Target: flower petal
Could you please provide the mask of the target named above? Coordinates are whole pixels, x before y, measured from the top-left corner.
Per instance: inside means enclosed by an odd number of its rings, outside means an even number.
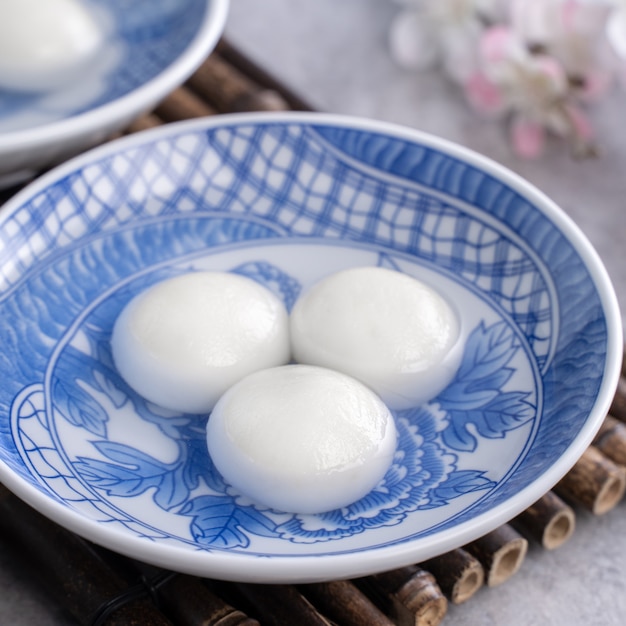
[[[564,93],[567,89],[567,77],[563,67],[559,61],[551,56],[543,55],[535,55],[533,59],[535,71],[546,79],[546,84],[555,95]]]
[[[610,18],[607,27],[607,37],[613,49],[619,57],[626,60],[626,3],[624,6],[616,10]]]
[[[578,94],[583,101],[590,102],[601,100],[607,94],[614,83],[616,76],[614,71],[605,70],[598,68],[594,68],[584,76],[584,83],[583,87]]]
[[[488,29],[483,34],[479,42],[481,60],[486,63],[491,64],[499,64],[508,60],[512,48],[514,44],[514,35],[511,29],[503,25],[499,25]]]
[[[504,111],[506,104],[501,91],[496,84],[492,82],[481,72],[475,72],[463,85],[464,91],[469,103],[475,108],[483,113],[498,114]]]
[[[539,157],[543,151],[545,143],[545,132],[542,126],[536,122],[518,115],[513,121],[511,128],[511,137],[514,150],[517,155],[522,157],[531,159]]]
[[[450,25],[440,30],[440,40],[444,69],[449,77],[461,84],[476,72],[479,66],[478,49],[480,39],[482,35],[482,26],[476,21],[471,21],[461,25]]]
[[[407,10],[398,14],[391,23],[389,34],[389,40],[390,52],[396,63],[403,67],[414,69],[426,69],[432,67],[439,58],[439,47],[437,37],[437,32],[428,18],[422,12],[414,10]]]
[[[566,0],[562,3],[561,12],[561,26],[565,34],[582,36],[588,40],[595,41],[604,36],[608,20],[615,7],[614,3],[606,0],[597,0],[594,2],[582,2],[579,0]]]
[[[511,0],[511,25],[516,34],[526,43],[544,45],[550,40],[555,27],[558,23],[559,15],[558,6],[561,2],[553,0]]]

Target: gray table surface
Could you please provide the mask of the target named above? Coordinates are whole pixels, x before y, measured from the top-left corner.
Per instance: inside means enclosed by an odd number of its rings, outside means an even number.
[[[524,161],[513,156],[502,125],[481,119],[468,109],[456,89],[437,71],[418,73],[396,67],[388,53],[387,33],[399,5],[387,0],[233,0],[226,32],[228,39],[320,110],[378,119],[403,124],[449,139],[491,157],[529,180],[556,201],[579,226],[597,250],[615,286],[624,321],[626,317],[626,270],[624,243],[626,236],[626,128],[622,122],[626,108],[626,93],[617,93],[594,107],[591,114],[600,141],[600,155],[596,160],[573,161],[563,143],[551,143],[545,156],[536,161]],[[600,518],[577,510],[577,529],[569,543],[552,553],[532,545],[520,571],[503,585],[492,589],[484,588],[466,604],[450,607],[444,625],[488,626],[493,625],[616,626],[626,624],[626,501]],[[0,624],[68,626],[73,623],[34,586],[11,547],[0,542]]]

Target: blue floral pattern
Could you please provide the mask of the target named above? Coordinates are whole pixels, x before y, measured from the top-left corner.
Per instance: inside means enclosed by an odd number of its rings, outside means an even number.
[[[440,507],[463,495],[492,489],[498,484],[479,469],[458,469],[456,452],[473,448],[466,424],[474,423],[480,436],[502,438],[510,431],[533,419],[537,408],[524,400],[530,392],[502,392],[502,387],[512,378],[514,370],[506,367],[520,347],[511,328],[502,320],[485,329],[483,322],[468,335],[464,358],[454,381],[430,404],[397,413],[398,449],[393,465],[379,486],[364,498],[342,510],[319,515],[313,532],[305,516],[263,511],[263,507],[247,501],[224,482],[213,466],[206,449],[205,416],[165,414],[135,393],[125,383],[114,366],[110,348],[111,325],[130,296],[154,283],[191,268],[193,258],[178,268],[166,265],[123,284],[92,308],[65,339],[49,373],[49,390],[52,412],[56,417],[48,428],[59,430],[58,419],[90,434],[90,444],[98,457],[81,455],[66,460],[69,473],[107,501],[116,498],[131,499],[147,493],[158,508],[190,519],[188,532],[199,546],[248,549],[251,535],[308,543],[348,537],[372,528],[400,523],[408,513]],[[115,412],[129,406],[142,420],[155,426],[175,447],[177,452],[168,463],[132,445],[116,442],[109,432],[109,421],[119,419]],[[267,260],[251,260],[227,269],[257,280],[278,295],[290,309],[302,289],[298,280]],[[88,278],[83,272],[97,262],[102,267],[108,263],[109,244],[81,251],[69,264],[76,283],[86,291]],[[209,230],[211,239],[240,233],[225,219]],[[386,253],[378,255],[379,264],[397,267],[394,257]],[[42,273],[41,284],[47,284],[45,278],[56,270],[55,265]],[[135,232],[125,246],[128,251],[139,233]],[[117,246],[123,245],[119,234],[114,237]],[[164,236],[164,225],[160,225],[163,240],[175,240]]]
[[[514,335],[505,323],[498,323],[487,329],[482,325],[469,336],[466,347],[464,359],[452,383],[438,396],[438,400],[449,418],[450,423],[443,435],[444,442],[453,450],[475,450],[477,437],[468,431],[468,424],[474,424],[478,435],[489,438],[504,438],[507,432],[516,428],[534,417],[537,407],[527,400],[529,394],[519,391],[502,391],[514,372],[513,368],[507,367],[515,350]]]

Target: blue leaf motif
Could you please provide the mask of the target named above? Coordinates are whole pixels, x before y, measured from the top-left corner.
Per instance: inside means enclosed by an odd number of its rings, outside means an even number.
[[[102,436],[106,436],[106,423],[108,419],[106,411],[87,393],[77,385],[66,383],[63,379],[56,378],[52,384],[52,392],[56,409],[73,425],[85,428],[90,432]]]
[[[106,412],[95,398],[85,390],[83,386],[104,392],[117,407],[121,406],[124,402],[123,388],[124,384],[116,370],[90,355],[79,351],[70,345],[64,349],[55,367],[52,380],[52,400],[58,412],[73,425],[84,428],[95,435],[106,437],[106,425],[109,419]]]
[[[471,334],[467,342],[463,361],[459,369],[458,377],[464,379],[479,380],[484,379],[498,372],[500,368],[504,367],[511,359],[514,339],[512,331],[505,322],[498,322],[486,329],[483,322]]]
[[[180,512],[184,515],[192,516],[191,532],[195,540],[200,544],[225,548],[248,547],[250,542],[248,534],[267,537],[277,537],[276,527],[273,521],[260,511],[251,506],[241,506],[235,503],[235,499],[229,496],[216,496],[204,495],[193,499],[186,503]]]
[[[525,423],[534,416],[534,408],[530,403],[526,401],[527,394],[519,392],[509,392],[507,393],[502,393],[485,407],[482,412],[483,419],[475,422],[479,433],[487,437],[497,438],[504,436],[505,432]]]
[[[115,407],[119,409],[128,401],[128,397],[123,386],[118,379],[113,378],[100,371],[94,371],[93,376],[94,383],[97,389],[107,396]]]
[[[301,284],[295,279],[276,266],[265,261],[256,261],[243,264],[231,270],[231,271],[255,280],[267,288],[283,301],[288,311],[292,308],[301,290]]]
[[[77,472],[93,487],[105,490],[109,495],[131,497],[138,495],[151,488],[155,489],[154,501],[162,508],[168,510],[184,502],[190,496],[187,487],[179,477],[180,463],[166,464],[134,448],[118,443],[106,441],[96,441],[93,445],[105,456],[114,463],[84,457],[80,457],[74,465]]]
[[[463,451],[471,451],[475,449],[476,445],[476,439],[467,428],[468,423],[472,423],[472,413],[468,412],[467,413],[451,411],[449,414],[449,424],[442,436],[445,443],[452,449]]]
[[[206,432],[203,421],[199,427],[194,420],[186,428],[180,430],[180,440],[184,442],[185,448],[186,462],[181,469],[181,475],[190,491],[199,486],[202,480],[214,491],[221,493],[225,492],[226,486],[221,475],[214,466],[208,453],[206,441]]]
[[[487,329],[482,322],[469,336],[461,365],[454,380],[437,398],[438,405],[448,414],[448,425],[442,434],[443,442],[454,450],[469,451],[476,450],[477,438],[467,427],[472,423],[481,436],[489,438],[503,438],[507,433],[534,418],[535,408],[528,400],[529,393],[501,390],[510,379],[515,371],[508,365],[519,348],[512,331],[505,322],[498,322]]]
[[[438,399],[443,401],[448,408],[456,404],[465,408],[480,406],[487,402],[496,395],[499,389],[509,380],[513,373],[512,369],[505,367],[515,354],[516,348],[512,331],[503,321],[486,329],[483,322],[471,333],[467,341],[462,362],[454,380],[440,395]]]
[[[447,503],[450,500],[465,494],[494,487],[497,484],[485,477],[484,472],[472,470],[458,470],[449,475],[445,483],[440,486],[431,491],[432,507]]]

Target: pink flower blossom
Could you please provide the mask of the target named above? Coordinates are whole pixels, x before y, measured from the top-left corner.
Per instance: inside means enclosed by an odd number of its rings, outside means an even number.
[[[535,158],[541,155],[543,151],[545,142],[545,132],[541,125],[531,120],[519,116],[513,120],[511,128],[511,135],[512,143],[517,154],[525,158]]]
[[[615,9],[614,0],[511,0],[511,27],[527,46],[537,49],[557,59],[562,66],[571,84],[572,92],[584,100],[595,100],[604,96],[612,85],[617,73],[618,66],[616,56],[606,35],[609,20]]]
[[[622,76],[626,86],[626,0],[403,0],[405,8],[394,21],[390,34],[390,48],[395,59],[405,67],[424,68],[440,63],[447,75],[460,85],[469,104],[482,114],[511,119],[510,136],[515,153],[527,158],[535,158],[542,153],[548,134],[567,138],[577,155],[594,154],[594,130],[582,106],[604,97],[616,82],[616,77]]]
[[[534,158],[542,154],[547,132],[570,138],[577,152],[582,152],[585,145],[593,136],[590,125],[583,111],[569,100],[570,88],[566,73],[560,62],[547,54],[535,54],[527,48],[512,29],[504,26],[497,26],[484,31],[480,44],[480,69],[464,83],[465,94],[469,103],[484,113],[508,113],[511,117],[511,140],[515,152],[522,157]]]
[[[500,114],[505,110],[506,104],[502,93],[499,87],[487,78],[484,73],[477,71],[470,76],[464,84],[465,94],[469,102],[479,111],[489,114]]]
[[[607,36],[611,49],[615,53],[617,60],[617,77],[623,86],[626,86],[626,0],[614,0],[616,7],[608,20],[607,31]]]
[[[462,82],[475,71],[477,60],[477,46],[486,20],[495,19],[502,11],[503,0],[410,0],[402,3],[406,8],[398,14],[392,23],[390,33],[390,52],[398,64],[407,68],[424,69],[440,64],[448,76],[457,82]]]

